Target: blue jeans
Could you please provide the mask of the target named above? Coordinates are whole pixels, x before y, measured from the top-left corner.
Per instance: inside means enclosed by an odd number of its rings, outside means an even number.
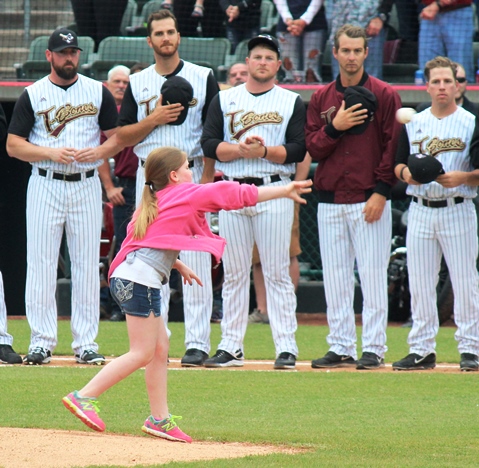
[[[235,27],[229,26],[227,23],[226,30],[226,36],[230,41],[232,45],[231,48],[231,55],[235,52],[237,46],[242,40],[249,39],[260,34],[260,30],[259,26],[255,26],[248,29],[240,29]],[[240,60],[244,63],[245,56]]]
[[[112,296],[119,306],[122,312],[125,314],[141,317],[147,317],[152,313],[157,317],[161,316],[161,300],[160,289],[150,287],[117,277],[113,277],[110,282],[110,290]]]
[[[424,69],[426,62],[438,56],[446,56],[452,60],[462,65],[466,72],[467,80],[471,83],[475,83],[475,77],[473,59],[473,48],[472,44],[474,32],[473,12],[472,7],[465,7],[455,10],[437,14],[433,20],[421,20],[420,24],[419,41],[419,65],[420,69]]]

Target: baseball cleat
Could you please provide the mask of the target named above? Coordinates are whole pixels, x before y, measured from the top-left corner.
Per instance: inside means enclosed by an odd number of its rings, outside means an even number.
[[[83,364],[102,365],[105,363],[105,358],[103,355],[99,354],[94,351],[90,349],[84,351],[81,355],[77,354],[75,355],[75,359],[77,363]]]
[[[468,353],[462,353],[461,356],[460,367],[461,371],[478,371],[479,369],[479,363],[478,356],[474,354]]]
[[[228,367],[242,367],[244,364],[244,355],[240,349],[236,351],[234,355],[226,351],[218,349],[215,355],[205,361],[205,367],[211,368]]]
[[[356,368],[359,370],[364,369],[374,369],[384,367],[384,359],[374,353],[370,352],[364,352],[360,359],[357,362]]]
[[[181,367],[196,367],[203,366],[206,359],[208,359],[208,354],[200,349],[192,348],[187,350],[185,354],[181,360]]]
[[[275,361],[274,365],[274,369],[295,369],[296,360],[296,356],[294,354],[287,352],[281,352]]]
[[[19,364],[23,363],[22,358],[19,354],[14,351],[11,345],[4,344],[0,344],[0,363],[7,364]]]
[[[39,365],[46,364],[50,363],[51,359],[51,351],[40,347],[36,347],[23,358],[24,364],[31,365]]]
[[[412,353],[407,356],[401,360],[393,363],[392,366],[393,370],[422,370],[433,369],[436,365],[436,357],[435,353],[431,353],[425,356],[421,356],[415,353]]]
[[[312,361],[312,368],[326,368],[349,367],[356,366],[356,361],[352,356],[346,355],[339,355],[329,350],[324,357]]]

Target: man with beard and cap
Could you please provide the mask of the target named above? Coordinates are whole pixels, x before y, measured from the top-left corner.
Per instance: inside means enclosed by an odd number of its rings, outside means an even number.
[[[99,322],[99,274],[98,270],[102,212],[101,187],[97,167],[119,150],[114,133],[118,114],[114,99],[108,89],[99,82],[77,73],[80,54],[76,33],[67,29],[57,29],[50,35],[46,57],[51,66],[51,73],[27,88],[16,103],[9,129],[7,144],[7,154],[32,164],[32,174],[28,183],[26,218],[27,222],[27,248],[26,313],[31,329],[31,338],[28,355],[24,358],[24,364],[39,365],[49,363],[57,342],[57,310],[55,298],[59,250],[64,229],[71,259],[72,299],[71,325],[73,337],[72,346],[77,363],[103,364],[105,359],[98,351],[96,340]],[[110,138],[100,145],[101,130]]]
[[[203,162],[203,154],[200,143],[200,139],[209,104],[219,89],[211,69],[199,66],[180,59],[178,49],[181,40],[175,16],[168,10],[164,9],[150,15],[147,24],[147,41],[154,53],[155,63],[139,73],[130,75],[130,83],[126,90],[120,113],[118,137],[123,146],[134,146],[134,152],[139,157],[136,191],[138,206],[145,182],[144,165],[147,157],[151,151],[159,147],[170,146],[177,147],[186,152],[193,175],[193,183],[210,182],[214,181],[214,161]],[[211,270],[211,257],[208,253],[183,251],[181,255],[182,260],[197,273],[203,282],[203,288],[196,284],[183,288],[183,299],[185,322],[185,339],[186,353],[181,362],[184,367],[202,366],[210,351],[210,320],[212,312],[213,296]],[[170,295],[169,285],[162,287],[162,315],[166,321]],[[177,92],[169,85],[171,80],[176,81]],[[168,97],[162,94],[168,89]],[[192,88],[193,97],[188,96]]]
[[[390,192],[396,180],[393,170],[400,125],[394,117],[401,104],[399,95],[386,83],[369,75],[364,71],[364,62],[368,54],[366,30],[356,26],[346,25],[337,31],[334,41],[333,54],[339,64],[339,74],[335,81],[314,93],[308,108],[306,130],[306,144],[312,159],[318,161],[313,183],[318,191],[318,227],[328,319],[330,331],[327,339],[329,350],[324,357],[312,361],[312,368],[321,368],[354,366],[359,369],[373,369],[383,366],[386,350],[386,333],[388,309],[387,276],[392,226]],[[362,356],[357,362],[356,333],[353,303],[355,284],[355,261],[359,275],[363,298],[362,323]]]

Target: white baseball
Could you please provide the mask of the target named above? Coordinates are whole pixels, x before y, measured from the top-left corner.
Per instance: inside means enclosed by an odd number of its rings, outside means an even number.
[[[407,107],[399,108],[396,112],[396,118],[399,123],[404,124],[409,123],[414,115],[417,113],[415,109]]]

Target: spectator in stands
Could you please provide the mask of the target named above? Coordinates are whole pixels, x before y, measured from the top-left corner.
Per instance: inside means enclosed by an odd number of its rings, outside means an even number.
[[[234,87],[246,82],[248,75],[248,68],[246,64],[242,62],[236,63],[231,66],[228,72],[228,84]]]
[[[323,0],[274,0],[279,16],[277,28],[277,34],[282,51],[282,67],[285,73],[284,82],[321,82],[320,67],[320,58],[326,41],[328,28]]]
[[[93,38],[95,42],[95,50],[97,50],[100,42],[105,38],[111,36],[121,36],[120,29],[123,16],[129,0],[71,0],[72,7],[77,28],[76,29],[78,36],[88,36]]]
[[[191,15],[191,17],[196,18],[202,18],[204,15],[204,0],[196,0]],[[174,0],[166,0],[161,4],[161,8],[173,11],[173,8]]]
[[[364,65],[365,69],[368,74],[382,80],[383,72],[383,53],[384,43],[386,39],[386,27],[390,11],[394,0],[381,0],[378,7],[378,0],[364,0],[360,2],[352,0],[337,0],[328,3],[326,8],[332,7],[328,13],[331,23],[331,29],[330,36],[331,48],[334,44],[334,38],[337,31],[345,24],[351,24],[365,28],[368,38],[368,54]],[[335,79],[339,73],[339,68],[338,61],[332,56],[332,71],[333,79]]]
[[[113,215],[115,242],[114,256],[118,253],[122,243],[126,236],[126,228],[135,209],[136,179],[136,174],[138,167],[138,158],[134,153],[132,147],[127,147],[114,156],[115,164],[114,174],[115,176],[115,183],[113,182],[110,171],[110,164],[106,160],[99,169],[99,174],[108,199],[113,205]],[[115,99],[116,104],[119,112],[125,91],[129,82],[130,69],[121,65],[112,68],[108,73],[108,78],[105,84]],[[116,302],[110,300],[112,311],[110,320],[115,321],[123,321],[125,318]],[[103,141],[107,137],[101,136]]]
[[[397,31],[401,40],[401,42],[397,62],[404,63],[418,63],[418,47],[419,25],[419,14],[421,9],[416,0],[394,0],[397,14],[398,26],[399,30]]]
[[[455,97],[456,105],[462,107],[466,110],[477,116],[479,115],[479,105],[470,101],[465,95],[466,94],[467,86],[468,80],[467,82],[466,73],[464,67],[458,63],[454,63],[456,67],[456,80],[458,84],[457,91]],[[420,112],[431,106],[430,102],[422,103],[417,106],[417,111]]]
[[[237,46],[242,40],[249,39],[260,34],[261,6],[261,0],[219,0],[219,3],[226,16],[226,36],[230,41],[232,45],[231,49],[231,53],[235,52]]]
[[[218,0],[204,0],[204,13],[201,17],[193,15],[195,7],[199,3],[195,0],[179,0],[173,3],[174,14],[178,22],[178,30],[182,36],[189,37],[197,37],[199,23],[201,26],[201,37],[226,37],[224,22],[224,14],[219,4]]]
[[[424,7],[420,15],[419,50],[419,67],[424,70],[426,62],[438,56],[446,56],[452,60],[463,65],[469,82],[474,82],[475,78],[473,59],[473,47],[474,25],[472,0],[422,0]]]

